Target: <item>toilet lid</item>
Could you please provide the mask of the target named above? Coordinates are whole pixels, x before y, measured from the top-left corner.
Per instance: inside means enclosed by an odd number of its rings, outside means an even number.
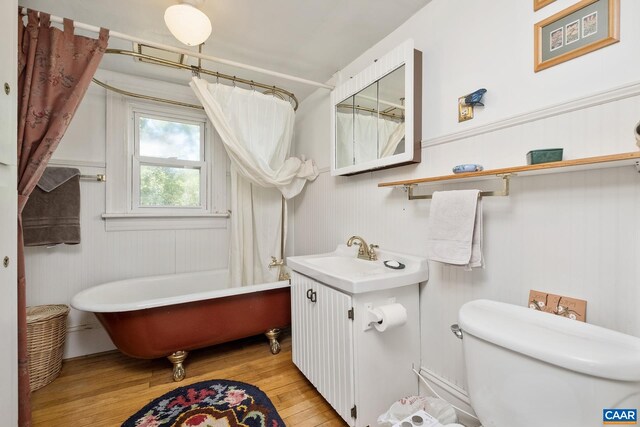
[[[463,332],[505,348],[570,370],[604,378],[623,381],[640,381],[640,338],[635,337],[593,325],[515,305],[487,300],[477,300],[464,304],[459,311],[459,324]]]

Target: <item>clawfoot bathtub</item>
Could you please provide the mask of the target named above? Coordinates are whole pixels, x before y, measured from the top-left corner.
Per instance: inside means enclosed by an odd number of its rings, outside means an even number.
[[[147,277],[106,283],[83,291],[74,296],[70,304],[76,309],[93,312],[102,324],[117,348],[125,354],[132,357],[148,359],[166,357],[174,364],[173,377],[176,382],[185,378],[184,361],[189,351],[263,333],[269,338],[271,352],[275,354],[281,350],[277,340],[281,328],[290,325],[290,289],[288,281],[232,288],[226,287],[227,279],[226,269],[201,272]]]

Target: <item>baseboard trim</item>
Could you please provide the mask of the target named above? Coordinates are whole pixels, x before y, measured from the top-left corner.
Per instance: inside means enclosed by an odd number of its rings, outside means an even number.
[[[67,333],[74,333],[86,330],[95,329],[100,329],[102,328],[100,324],[98,323],[84,323],[86,324],[81,324],[69,326],[67,328]]]
[[[67,335],[64,350],[63,359],[68,359],[102,353],[108,351],[112,351],[116,349],[109,337],[105,329],[98,323],[89,322],[81,324],[69,326],[67,329]]]
[[[95,353],[66,358],[64,360],[65,362],[75,360],[85,359],[95,357],[105,356],[110,354],[117,353],[120,351],[116,349],[112,349],[114,350],[108,350]]]
[[[640,95],[640,82],[634,83],[625,85],[603,91],[521,114],[463,131],[452,133],[438,137],[426,139],[422,141],[422,149],[444,144],[516,126],[564,114],[605,104]]]

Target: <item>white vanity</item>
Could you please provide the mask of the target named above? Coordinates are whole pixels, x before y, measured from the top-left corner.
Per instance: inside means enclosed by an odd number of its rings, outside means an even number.
[[[419,366],[420,349],[419,340],[419,283],[428,280],[427,259],[374,249],[378,260],[357,259],[358,248],[341,245],[333,252],[316,255],[288,257],[288,265],[293,270],[291,291],[292,317],[293,360],[296,365],[350,426],[376,426],[378,416],[388,409],[393,402],[405,396],[418,394],[418,379],[411,369]],[[383,265],[386,260],[393,260],[402,264],[405,268],[395,269]]]

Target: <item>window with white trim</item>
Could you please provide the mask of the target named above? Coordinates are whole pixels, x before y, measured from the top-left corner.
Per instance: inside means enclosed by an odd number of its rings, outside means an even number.
[[[132,157],[132,211],[139,212],[161,209],[174,211],[183,210],[195,212],[207,210],[207,192],[208,148],[205,142],[206,120],[197,120],[179,115],[165,116],[139,109],[133,112],[134,151]]]
[[[131,98],[107,91],[106,144],[106,211],[103,215],[107,231],[130,230],[217,228],[227,227],[227,167],[228,159],[213,127],[202,110]],[[152,96],[170,97],[184,102],[197,103],[190,89],[165,83],[160,93],[160,87],[149,87],[145,92]]]

